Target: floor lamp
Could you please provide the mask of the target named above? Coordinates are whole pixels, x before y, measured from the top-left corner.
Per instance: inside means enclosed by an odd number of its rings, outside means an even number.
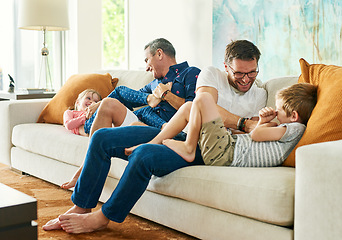
[[[43,47],[41,51],[41,60],[38,89],[43,87],[44,83],[46,89],[52,91],[53,87],[48,59],[49,51],[46,45],[46,31],[64,31],[69,29],[68,6],[68,0],[19,0],[18,23],[18,27],[21,29],[43,31]],[[44,78],[41,76],[44,75]]]

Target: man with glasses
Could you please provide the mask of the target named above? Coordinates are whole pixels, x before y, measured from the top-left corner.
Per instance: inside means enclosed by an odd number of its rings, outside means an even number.
[[[235,132],[239,131],[248,133],[253,130],[257,123],[259,110],[266,106],[267,94],[265,89],[261,87],[261,82],[256,79],[259,71],[258,66],[258,62],[261,54],[257,47],[252,42],[245,40],[237,40],[228,44],[226,48],[224,65],[226,71],[222,71],[214,67],[210,67],[203,69],[198,78],[196,86],[198,92],[209,92],[214,98],[225,126]]]

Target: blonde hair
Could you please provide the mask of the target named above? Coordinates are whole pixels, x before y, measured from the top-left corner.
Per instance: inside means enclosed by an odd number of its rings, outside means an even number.
[[[78,110],[77,102],[85,96],[86,94],[91,93],[92,93],[93,96],[94,94],[98,95],[99,99],[102,100],[102,97],[101,96],[96,90],[92,89],[87,89],[85,90],[79,94],[76,101],[75,102],[74,106],[74,110]]]
[[[294,110],[298,113],[301,123],[306,125],[315,106],[317,101],[317,87],[311,84],[307,83],[298,83],[289,87],[282,89],[277,92],[276,97],[279,100],[283,100],[283,105],[282,107],[288,118]]]

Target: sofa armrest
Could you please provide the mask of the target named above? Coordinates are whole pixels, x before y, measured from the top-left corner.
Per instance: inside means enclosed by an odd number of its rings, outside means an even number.
[[[23,123],[31,123],[36,122],[41,112],[50,99],[34,99],[30,100],[20,100],[0,101],[0,133],[1,131],[0,140],[0,162],[10,166],[10,150],[12,146],[11,140],[12,134],[12,130],[14,126]]]
[[[342,140],[334,141],[308,145],[298,148],[296,152],[296,172],[295,195],[295,240],[331,240],[340,239],[342,235],[342,189],[341,185],[342,181]]]

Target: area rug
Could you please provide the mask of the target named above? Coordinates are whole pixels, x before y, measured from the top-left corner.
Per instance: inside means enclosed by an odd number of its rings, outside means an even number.
[[[151,240],[165,239],[168,240],[192,240],[197,239],[190,236],[150,221],[131,214],[126,219],[123,223],[118,223],[110,222],[107,228],[103,230],[91,233],[83,234],[68,234],[61,230],[45,231],[41,228],[47,221],[56,217],[67,210],[74,204],[70,201],[71,191],[64,190],[57,186],[32,176],[24,175],[13,171],[6,165],[0,164],[0,182],[24,193],[37,199],[38,213],[38,218],[36,222],[38,223],[38,240],[52,240],[76,240],[80,239],[84,240],[111,239],[123,240],[127,239],[132,240],[142,240],[146,239]],[[99,203],[96,209],[101,208],[101,203]]]

